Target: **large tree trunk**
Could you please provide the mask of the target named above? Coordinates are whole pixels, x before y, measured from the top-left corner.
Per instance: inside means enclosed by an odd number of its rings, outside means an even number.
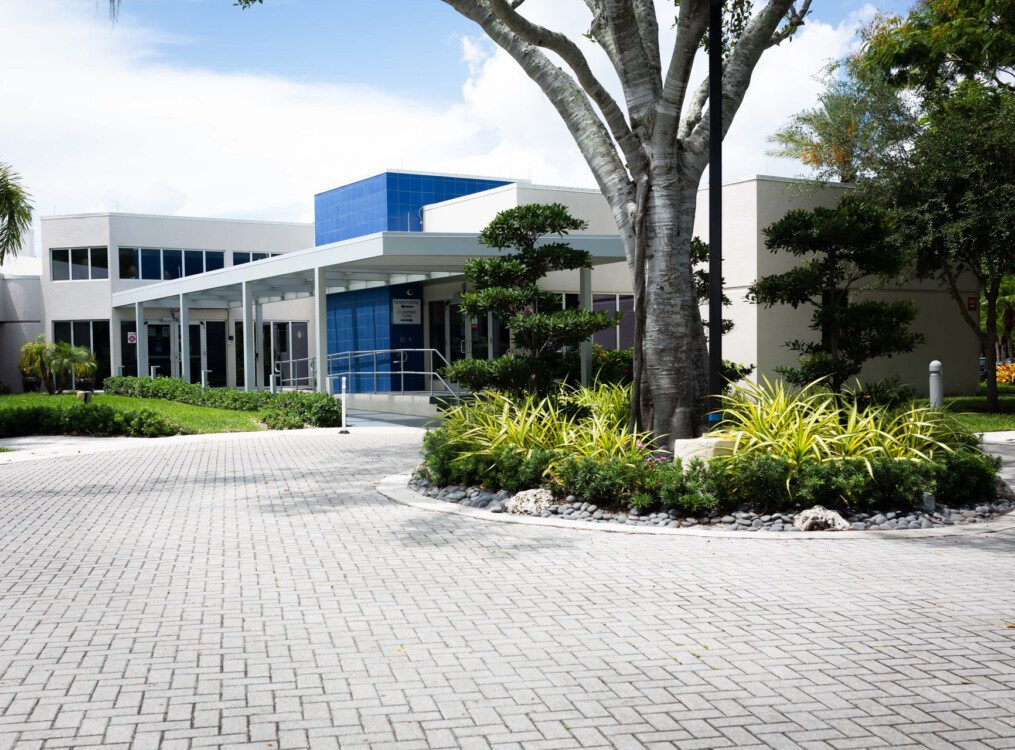
[[[641,428],[652,432],[661,446],[666,446],[671,439],[694,437],[699,432],[707,388],[707,347],[692,274],[691,249],[696,202],[697,184],[687,184],[671,169],[654,173],[642,218],[645,278],[643,315],[639,315],[639,321],[644,327],[637,338],[641,345],[638,360],[638,421]]]

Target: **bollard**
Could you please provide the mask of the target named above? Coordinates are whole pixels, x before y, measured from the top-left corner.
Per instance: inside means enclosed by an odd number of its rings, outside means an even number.
[[[157,376],[157,370],[159,369],[159,365],[153,365],[149,367],[150,371],[150,377],[154,380]]]
[[[929,370],[929,401],[932,408],[939,409],[943,407],[944,388],[943,383],[943,367],[941,361],[935,360],[930,363]]]
[[[347,391],[347,381],[346,376],[342,376],[341,381],[341,405],[342,415],[341,417],[342,421],[340,434],[348,434],[347,423],[347,401],[346,397]]]
[[[209,370],[201,370],[201,385],[202,389],[208,389],[208,376],[213,371]]]

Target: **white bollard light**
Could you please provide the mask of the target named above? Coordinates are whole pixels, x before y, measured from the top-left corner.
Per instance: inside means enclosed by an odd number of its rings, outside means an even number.
[[[944,390],[943,381],[943,367],[941,361],[935,360],[930,363],[929,370],[929,400],[931,408],[940,409],[943,405]]]
[[[157,371],[160,367],[157,365],[153,365],[151,366],[150,367],[150,377],[154,380],[157,376]]]
[[[208,389],[208,376],[211,370],[201,370],[201,385],[203,389]]]
[[[346,397],[347,393],[347,380],[346,376],[342,376],[341,381],[341,394],[342,426],[339,434],[348,434],[347,423],[347,401]]]

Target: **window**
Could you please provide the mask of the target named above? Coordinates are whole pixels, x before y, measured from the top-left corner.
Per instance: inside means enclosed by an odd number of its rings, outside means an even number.
[[[70,279],[69,250],[65,249],[51,249],[52,267],[52,272],[51,276],[53,281],[66,281]]]
[[[122,279],[139,279],[139,269],[138,250],[135,248],[125,248],[121,247],[119,250],[119,277]]]
[[[220,251],[145,248],[141,249],[120,247],[119,251],[120,265],[120,279],[173,280],[222,268],[224,264],[224,253]],[[93,256],[93,279],[95,261]]]
[[[183,254],[181,250],[174,250],[162,249],[163,273],[163,280],[174,280],[183,277]]]
[[[222,269],[224,266],[224,253],[221,251],[207,251],[205,254],[205,270],[210,271]]]
[[[187,250],[185,253],[185,274],[189,276],[202,273],[204,272],[204,253],[201,251]]]
[[[71,265],[71,280],[87,280],[89,277],[89,252],[88,248],[75,248],[70,251]]]
[[[594,311],[601,311],[609,313],[614,313],[617,309],[617,295],[613,294],[593,294],[592,306]],[[595,333],[593,336],[594,343],[604,348],[613,350],[617,348],[617,330],[615,326]]]
[[[108,279],[108,250],[104,248],[91,248],[51,249],[51,277],[53,281]]]
[[[161,250],[157,249],[141,249],[141,278],[145,280],[161,280]]]
[[[239,265],[244,263],[262,260],[276,256],[276,253],[257,252],[253,253],[247,252],[233,252],[233,265]]]
[[[108,251],[106,247],[100,248],[90,248],[90,257],[91,279],[109,279],[108,256]]]
[[[111,354],[109,324],[109,320],[88,320],[84,321],[53,321],[53,341],[63,342],[90,350],[95,356],[97,368],[94,378],[96,388],[100,388],[105,378],[110,375],[110,360]],[[65,387],[70,387],[75,384],[73,380],[69,380],[61,384]]]
[[[635,325],[634,302],[633,295],[619,295],[619,310],[623,316],[619,325],[619,348],[624,349],[630,348],[634,346]]]

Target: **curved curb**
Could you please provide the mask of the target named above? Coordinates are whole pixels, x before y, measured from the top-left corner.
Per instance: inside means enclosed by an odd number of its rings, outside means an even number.
[[[978,524],[927,529],[899,531],[829,532],[745,532],[717,529],[626,526],[621,524],[574,522],[553,518],[491,513],[483,509],[469,507],[432,499],[420,494],[408,487],[411,474],[389,475],[378,482],[376,488],[379,493],[396,502],[421,510],[459,515],[491,523],[523,524],[575,531],[632,534],[687,536],[715,539],[746,539],[770,541],[813,540],[860,540],[874,538],[919,538],[976,536],[1015,531],[1015,510],[997,520]]]

